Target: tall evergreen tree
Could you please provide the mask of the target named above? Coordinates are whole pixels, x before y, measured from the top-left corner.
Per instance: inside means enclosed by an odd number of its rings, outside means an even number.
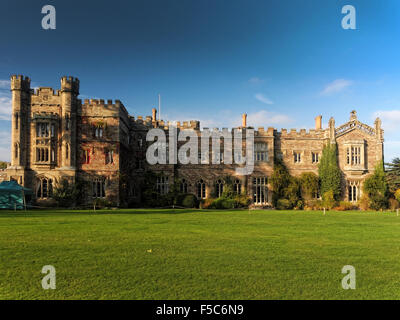
[[[369,207],[372,209],[377,210],[386,208],[388,205],[388,186],[386,180],[386,175],[384,170],[384,166],[381,160],[377,165],[373,174],[364,181],[363,189],[364,193],[368,196],[369,200]]]
[[[337,149],[337,144],[328,143],[324,148],[322,153],[322,157],[318,168],[321,185],[320,187],[322,196],[329,191],[333,191],[334,199],[338,201],[341,197],[341,172],[338,164]]]
[[[386,175],[389,188],[392,193],[396,192],[396,190],[400,189],[400,158],[394,158],[391,163],[386,164],[387,171],[387,175]]]

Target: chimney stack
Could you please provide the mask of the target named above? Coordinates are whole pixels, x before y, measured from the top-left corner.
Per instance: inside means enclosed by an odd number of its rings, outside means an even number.
[[[317,130],[321,130],[322,128],[322,115],[320,115],[316,117],[315,120],[315,129]]]
[[[154,123],[157,119],[156,118],[157,109],[155,108],[154,108],[152,110],[152,120]]]
[[[247,126],[247,114],[243,114],[242,117],[242,127],[246,128]]]

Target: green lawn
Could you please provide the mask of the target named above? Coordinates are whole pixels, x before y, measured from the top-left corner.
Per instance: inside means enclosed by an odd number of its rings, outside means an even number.
[[[393,213],[329,212],[324,216],[321,212],[269,211],[145,210],[86,211],[0,212],[0,299],[368,299],[400,299],[400,218]],[[43,265],[54,265],[57,273],[57,290],[43,290],[41,286]],[[341,286],[342,275],[341,270],[344,265],[352,265],[356,268],[357,290],[343,290]]]

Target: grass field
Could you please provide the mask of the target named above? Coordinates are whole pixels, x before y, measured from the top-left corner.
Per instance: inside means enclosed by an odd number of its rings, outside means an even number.
[[[325,216],[320,212],[274,211],[222,211],[178,210],[146,210],[86,211],[0,212],[0,299],[368,299],[400,299],[400,218],[393,213],[329,212]],[[41,286],[43,265],[53,265],[57,270],[56,290],[43,290]],[[342,290],[341,281],[344,276],[341,272],[343,265],[351,265],[356,268],[357,290]]]

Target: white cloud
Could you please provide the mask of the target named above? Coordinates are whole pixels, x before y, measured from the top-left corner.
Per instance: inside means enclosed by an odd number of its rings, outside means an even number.
[[[389,162],[393,160],[394,158],[399,157],[400,157],[400,141],[385,141],[385,162]]]
[[[0,88],[3,89],[10,89],[10,84],[11,84],[10,80],[0,80]]]
[[[257,112],[251,113],[249,113],[247,117],[247,124],[256,128],[259,127],[265,127],[272,126],[276,127],[279,126],[285,126],[293,123],[294,121],[293,119],[286,115],[273,112],[271,112],[264,110],[262,110]]]
[[[259,101],[265,104],[266,104],[270,105],[274,103],[268,98],[264,95],[260,93],[259,93],[255,95],[255,98]]]
[[[11,110],[11,98],[7,96],[0,96],[0,120],[10,120],[12,111]]]
[[[207,118],[197,117],[192,114],[188,115],[179,114],[179,120],[176,116],[172,117],[165,115],[167,120],[174,121],[186,121],[186,119],[195,119],[200,121],[201,128],[229,128],[229,129],[241,126],[242,122],[242,113],[234,113],[230,110],[223,110],[218,112],[211,118]],[[294,120],[286,115],[274,112],[263,110],[261,110],[256,112],[248,113],[247,118],[247,125],[255,128],[273,126],[277,128],[281,127],[294,123]]]
[[[396,131],[398,132],[400,120],[400,110],[392,110],[390,111],[378,111],[373,114],[373,118],[379,117],[382,121],[382,127],[385,131],[386,132]]]
[[[353,85],[353,81],[344,79],[337,79],[332,82],[326,85],[322,92],[321,91],[321,95],[328,95],[339,92],[343,91],[346,88],[352,85]]]
[[[0,131],[0,160],[3,161],[10,161],[11,155],[11,135],[10,131]]]

